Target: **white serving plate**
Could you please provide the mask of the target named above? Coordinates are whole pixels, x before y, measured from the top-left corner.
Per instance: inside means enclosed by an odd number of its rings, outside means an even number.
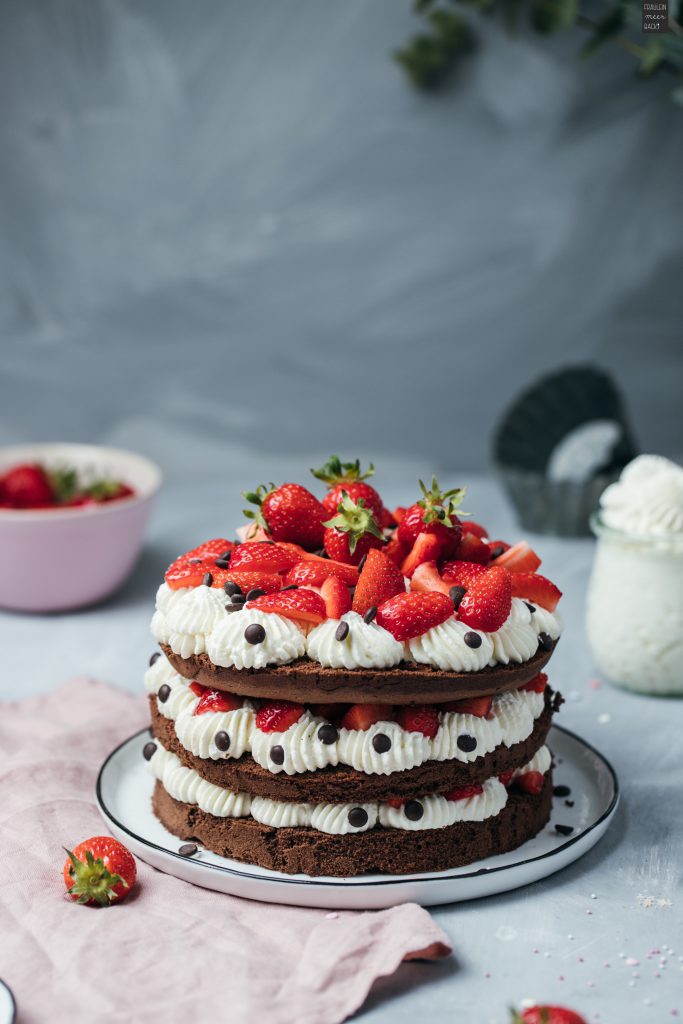
[[[5,982],[0,979],[0,1024],[14,1024],[16,1013],[16,1004],[12,992]]]
[[[110,831],[137,856],[158,869],[205,888],[260,901],[330,909],[379,909],[410,901],[426,906],[468,900],[511,890],[548,876],[580,858],[599,841],[612,820],[620,797],[617,776],[606,759],[581,738],[559,726],[552,727],[548,742],[555,756],[554,785],[569,785],[574,807],[565,807],[564,798],[555,798],[550,824],[519,849],[460,868],[434,873],[410,875],[368,875],[346,878],[288,875],[221,857],[201,847],[192,859],[178,855],[182,842],[159,823],[150,809],[154,778],[147,772],[141,749],[149,739],[149,730],[142,730],[117,747],[102,765],[95,788],[98,807]],[[574,830],[568,838],[557,833],[554,824],[571,825]]]

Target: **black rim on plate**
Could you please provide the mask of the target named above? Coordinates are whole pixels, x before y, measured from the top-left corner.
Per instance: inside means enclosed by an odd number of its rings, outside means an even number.
[[[351,879],[343,881],[327,880],[321,881],[314,877],[298,878],[273,872],[264,878],[240,869],[205,861],[194,861],[138,835],[117,819],[105,804],[102,794],[102,780],[108,764],[122,748],[144,734],[150,734],[150,728],[146,727],[129,737],[112,750],[103,763],[97,777],[95,791],[98,806],[109,821],[131,838],[150,848],[177,859],[187,865],[193,865],[241,877],[253,881],[275,881],[293,885],[300,885],[343,888],[392,885],[397,886],[427,881],[445,881],[478,877],[516,868],[552,857],[572,846],[594,830],[611,815],[618,802],[620,793],[617,775],[609,760],[592,745],[572,731],[562,726],[553,724],[552,729],[563,733],[578,743],[597,757],[607,770],[611,779],[613,792],[607,808],[592,824],[553,849],[544,853],[522,859],[511,864],[480,868],[469,872],[448,875],[429,873],[380,879],[376,881]]]

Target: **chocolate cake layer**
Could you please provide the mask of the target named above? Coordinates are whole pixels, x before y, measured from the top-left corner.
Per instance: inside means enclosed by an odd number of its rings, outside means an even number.
[[[347,765],[328,766],[319,770],[292,775],[271,773],[247,754],[238,759],[213,760],[196,757],[179,744],[172,721],[160,715],[154,698],[150,698],[153,733],[165,748],[175,753],[184,765],[195,770],[204,779],[223,788],[278,800],[317,803],[356,800],[360,802],[385,801],[389,798],[413,799],[431,793],[445,792],[464,785],[483,782],[490,777],[525,765],[544,743],[551,723],[552,715],[562,701],[561,696],[547,689],[545,708],[527,739],[510,747],[501,746],[470,763],[455,760],[426,762],[419,766],[389,775],[371,775],[360,772]]]
[[[309,828],[275,828],[263,825],[250,818],[221,818],[213,816],[192,805],[178,802],[167,794],[160,782],[156,782],[153,799],[153,812],[166,828],[181,839],[197,841],[221,856],[289,874],[302,873],[311,876],[351,877],[370,872],[386,874],[404,874],[439,871],[462,866],[517,848],[541,830],[550,818],[552,795],[552,772],[548,772],[542,792],[538,796],[510,790],[507,804],[499,814],[482,822],[463,822],[437,829],[410,831],[377,827],[363,833],[331,835]]]
[[[533,678],[548,662],[556,645],[556,641],[547,649],[540,647],[532,659],[521,664],[498,665],[470,673],[449,672],[418,664],[405,662],[393,668],[378,670],[325,668],[305,657],[286,665],[244,670],[216,666],[205,653],[182,659],[165,644],[161,647],[169,661],[180,674],[216,689],[256,698],[283,699],[298,702],[368,703],[383,702],[395,704],[434,703],[499,693],[518,688]]]

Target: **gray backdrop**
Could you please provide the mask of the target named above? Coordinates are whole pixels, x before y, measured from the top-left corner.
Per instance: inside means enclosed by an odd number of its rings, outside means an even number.
[[[569,360],[592,358],[612,369],[627,393],[643,446],[668,453],[679,448],[683,113],[665,99],[665,83],[633,84],[630,58],[615,49],[586,64],[577,60],[580,32],[547,43],[524,36],[512,41],[487,22],[484,45],[455,88],[438,97],[416,94],[387,55],[417,28],[407,0],[276,0],[246,3],[201,0],[5,0],[0,38],[0,327],[3,349],[2,440],[91,439],[134,446],[159,459],[170,473],[248,467],[253,455],[271,476],[286,452],[308,459],[341,448],[447,470],[482,468],[488,457],[488,437],[498,407],[533,374]]]

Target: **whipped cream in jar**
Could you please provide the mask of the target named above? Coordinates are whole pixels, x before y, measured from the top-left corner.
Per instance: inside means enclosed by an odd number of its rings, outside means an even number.
[[[600,511],[591,519],[591,526],[598,541],[587,601],[587,632],[594,656],[601,670],[615,683],[631,690],[660,695],[683,695],[683,468],[661,457],[645,455],[634,459],[624,470],[619,480],[608,487],[602,495]]]

